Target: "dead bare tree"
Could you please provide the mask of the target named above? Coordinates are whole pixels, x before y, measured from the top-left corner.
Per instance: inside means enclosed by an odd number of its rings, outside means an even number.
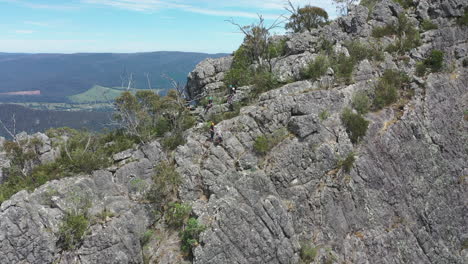
[[[357,0],[333,0],[333,1],[337,8],[338,12],[342,15],[348,15],[349,11],[350,8],[358,2]]]

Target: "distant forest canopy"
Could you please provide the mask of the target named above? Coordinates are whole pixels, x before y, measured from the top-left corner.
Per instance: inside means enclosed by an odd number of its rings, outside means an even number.
[[[225,56],[227,54],[213,54],[182,52],[152,52],[148,53],[134,53],[124,54],[102,53],[54,54],[20,54],[0,53],[0,93],[37,90],[41,91],[41,96],[21,96],[0,95],[0,102],[68,102],[67,96],[83,93],[95,85],[114,87],[126,86],[131,75],[133,80],[133,88],[148,89],[148,75],[152,89],[166,89],[171,87],[170,81],[161,75],[165,74],[184,85],[188,74],[202,60],[210,57],[215,58]]]
[[[112,128],[111,123],[112,113],[106,112],[95,112],[73,111],[60,111],[38,110],[33,110],[22,106],[10,104],[0,104],[0,119],[11,132],[16,134],[24,131],[30,134],[37,132],[43,132],[50,128],[67,127],[78,129],[86,129],[90,131],[100,131],[106,128]],[[11,138],[7,131],[0,124],[0,136],[8,138]],[[14,116],[15,123],[13,120]]]

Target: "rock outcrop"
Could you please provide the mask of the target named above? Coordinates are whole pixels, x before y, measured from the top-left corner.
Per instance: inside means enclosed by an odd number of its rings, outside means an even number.
[[[202,124],[185,132],[186,142],[167,157],[157,141],[113,156],[114,166],[91,174],[49,182],[31,192],[21,191],[0,206],[0,263],[145,263],[177,263],[183,261],[178,249],[177,230],[164,229],[164,223],[143,198],[150,185],[154,167],[162,160],[173,159],[183,180],[179,188],[179,199],[192,205],[193,215],[206,226],[188,261],[194,263],[300,263],[304,244],[311,248],[314,263],[466,263],[468,259],[467,187],[468,183],[468,87],[468,70],[463,62],[468,56],[468,27],[456,25],[455,19],[468,4],[463,0],[415,1],[416,6],[407,11],[412,22],[421,23],[423,19],[432,19],[439,27],[422,33],[422,44],[403,55],[385,53],[382,61],[363,60],[357,65],[350,85],[336,82],[331,67],[320,80],[297,80],[303,68],[318,55],[324,38],[343,53],[347,53],[344,42],[357,38],[364,42],[372,42],[371,33],[374,27],[396,22],[404,8],[390,0],[381,0],[371,13],[364,6],[351,9],[350,16],[341,18],[322,28],[288,36],[287,55],[274,61],[273,70],[282,81],[291,81],[279,88],[261,94],[256,102],[242,108],[239,115],[216,124],[216,129],[223,131],[223,143],[217,146],[210,142]],[[372,96],[378,79],[387,69],[400,70],[410,77],[404,93],[409,95],[394,105],[363,115],[370,124],[366,134],[358,143],[352,143],[349,134],[341,119],[343,108],[352,107],[352,97],[358,92],[366,92]],[[187,91],[190,98],[220,92],[225,72],[230,68],[232,57],[203,61],[189,76]],[[87,211],[95,219],[83,241],[73,250],[64,250],[59,246],[60,227],[66,214],[83,207],[83,203],[88,204]],[[444,50],[445,71],[415,76],[415,65],[434,49]],[[147,228],[159,227],[159,239],[144,247],[140,239]],[[270,140],[269,151],[260,153],[254,144],[260,136]],[[251,88],[247,86],[240,89],[238,96],[244,98]],[[226,111],[226,105],[220,105],[209,111]],[[345,168],[346,157],[354,157],[353,162]],[[383,38],[384,45],[392,44],[393,38]],[[102,218],[104,210],[112,213]]]

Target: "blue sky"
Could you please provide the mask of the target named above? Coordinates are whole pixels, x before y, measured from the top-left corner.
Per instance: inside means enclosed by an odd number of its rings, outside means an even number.
[[[262,14],[270,24],[279,16],[287,13],[284,9],[287,0],[92,0],[0,0],[0,52],[57,53],[98,52],[135,52],[158,51],[188,51],[214,53],[223,52],[230,53],[241,44],[243,37],[233,25],[224,20],[232,18],[242,26],[257,21],[257,14]],[[335,9],[330,0],[292,0],[295,5],[311,4],[326,9],[331,17],[335,16]]]

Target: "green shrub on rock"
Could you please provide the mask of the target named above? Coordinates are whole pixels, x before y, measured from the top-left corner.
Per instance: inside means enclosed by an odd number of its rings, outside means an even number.
[[[328,68],[330,64],[327,56],[322,55],[318,55],[312,62],[310,62],[307,68],[301,72],[301,77],[304,79],[310,79],[314,81],[318,79],[326,73]]]
[[[83,238],[85,235],[90,225],[90,220],[86,213],[67,213],[59,229],[59,233],[58,234],[59,238],[58,243],[61,248],[65,250],[69,250],[73,249],[82,242]]]
[[[444,52],[439,50],[432,50],[429,56],[424,62],[425,65],[433,72],[437,72],[441,71],[443,66]]]
[[[352,98],[352,104],[354,109],[360,114],[365,114],[369,111],[370,107],[370,100],[366,93],[364,92],[358,92],[354,94]]]
[[[181,244],[182,251],[189,255],[193,248],[197,246],[199,242],[199,236],[206,228],[204,225],[200,224],[196,218],[190,218],[187,223],[183,231],[180,232]]]
[[[347,108],[343,111],[341,118],[344,125],[352,143],[358,143],[361,138],[365,136],[369,123],[370,122],[365,119],[361,116],[361,115],[353,113],[351,109]]]
[[[166,222],[170,227],[177,228],[182,227],[188,218],[192,209],[190,205],[182,203],[176,203],[178,202],[174,203],[170,203],[168,208],[165,212],[165,216],[164,217]]]

